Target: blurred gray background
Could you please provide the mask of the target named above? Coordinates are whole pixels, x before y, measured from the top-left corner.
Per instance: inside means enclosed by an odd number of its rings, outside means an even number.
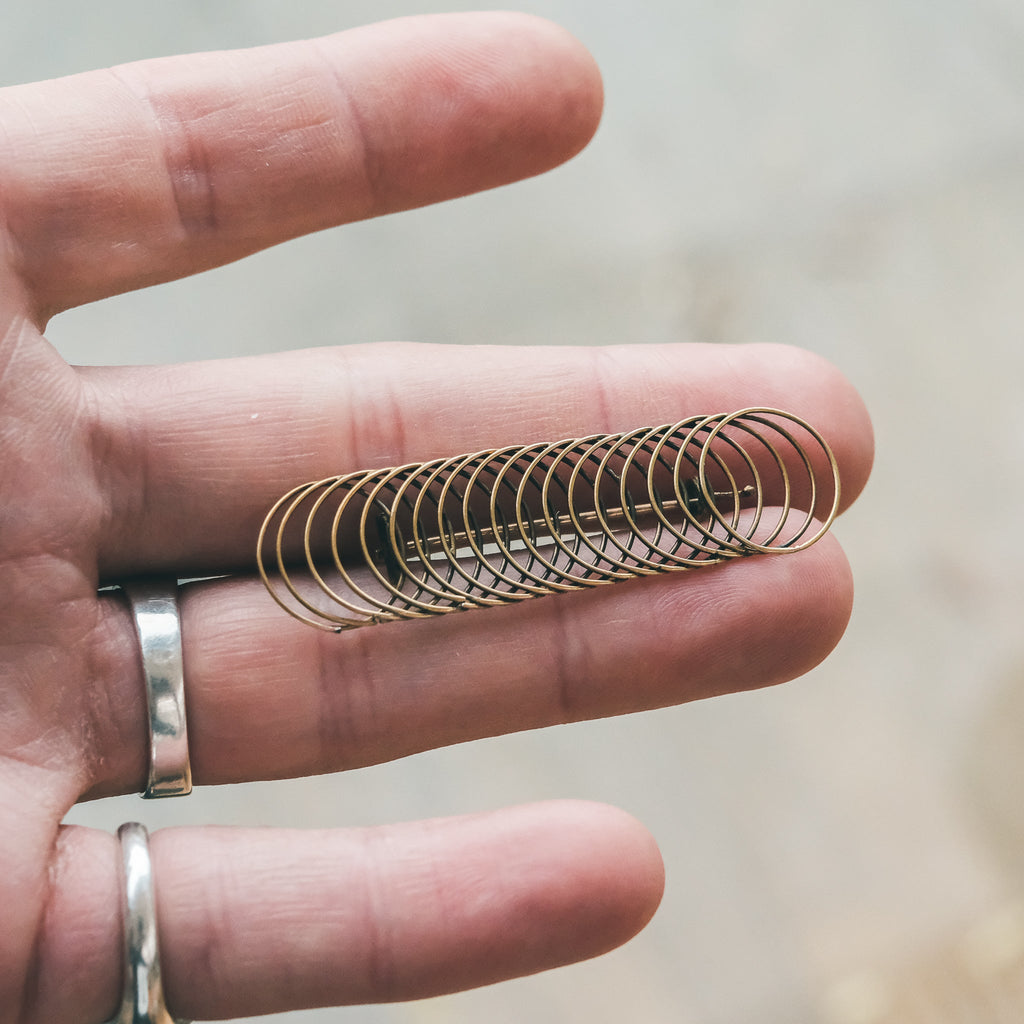
[[[109,828],[138,815],[150,824],[208,821],[306,826],[369,824],[571,795],[613,802],[636,814],[658,836],[668,869],[667,897],[655,922],[629,946],[595,962],[484,990],[419,1003],[281,1015],[281,1024],[510,1024],[560,1022],[680,1024],[852,1024],[1020,1020],[1024,925],[1017,901],[1024,888],[1024,556],[1017,529],[1024,488],[1024,0],[645,0],[629,5],[580,0],[526,0],[515,5],[561,22],[589,45],[605,72],[608,108],[599,137],[579,159],[544,178],[470,199],[311,237],[198,278],[71,312],[51,324],[50,337],[72,362],[155,362],[394,338],[453,343],[795,342],[837,362],[863,392],[876,422],[879,458],[869,491],[837,527],[858,576],[857,607],[846,640],[818,671],[783,688],[622,719],[488,741],[331,778],[208,790],[164,808],[128,798],[75,810],[73,820]],[[320,34],[374,20],[441,9],[424,0],[129,0],[6,3],[0,35],[0,76],[9,84],[175,51],[237,47]]]

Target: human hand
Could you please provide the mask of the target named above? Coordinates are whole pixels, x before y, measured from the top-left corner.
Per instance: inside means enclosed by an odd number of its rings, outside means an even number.
[[[785,558],[766,558],[494,610],[325,636],[282,615],[253,576],[254,541],[265,509],[294,483],[343,471],[518,442],[667,422],[694,413],[776,404],[812,421],[837,451],[847,504],[863,486],[871,460],[870,425],[846,381],[815,357],[784,348],[667,347],[585,350],[366,346],[160,368],[68,368],[41,335],[48,318],[71,306],[211,268],[304,232],[441,200],[538,173],[573,155],[590,137],[600,113],[600,80],[588,56],[560,31],[528,17],[485,15],[415,19],[264,50],[157,61],[0,92],[0,609],[0,1022],[89,1024],[108,1019],[119,998],[121,921],[114,837],[59,824],[75,801],[140,790],[147,772],[146,720],[137,641],[125,602],[96,588],[131,576],[235,574],[181,590],[193,778],[202,785],[338,771],[476,737],[655,707],[791,678],[814,666],[838,640],[850,611],[851,576],[834,539]],[[175,1014],[210,1019],[337,1003],[413,998],[500,980],[595,955],[625,940],[646,922],[661,895],[661,864],[651,837],[614,809],[575,803],[535,806],[452,820],[335,833],[174,828],[153,836],[165,989]]]

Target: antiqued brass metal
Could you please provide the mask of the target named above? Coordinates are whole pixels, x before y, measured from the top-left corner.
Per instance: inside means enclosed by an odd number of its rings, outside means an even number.
[[[840,485],[837,462],[825,439],[802,418],[771,408],[751,408],[725,415],[699,416],[661,427],[490,450],[393,468],[355,472],[303,484],[289,491],[270,509],[259,535],[257,555],[260,574],[274,600],[293,616],[313,626],[338,632],[364,625],[498,605],[653,574],[706,566],[748,555],[804,550],[825,534],[839,511]]]

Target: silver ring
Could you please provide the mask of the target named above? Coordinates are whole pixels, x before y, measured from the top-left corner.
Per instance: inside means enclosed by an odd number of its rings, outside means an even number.
[[[107,1024],[190,1024],[169,1015],[164,999],[159,954],[153,876],[146,828],[137,822],[122,824],[118,831],[121,852],[120,865],[121,890],[124,895],[123,911],[124,957],[125,972],[122,1002],[119,1011]]]
[[[130,602],[140,645],[142,666],[147,693],[150,755],[148,781],[143,797],[150,798],[188,795],[192,788],[185,709],[183,661],[180,618],[178,610],[176,582],[128,583],[122,587]]]

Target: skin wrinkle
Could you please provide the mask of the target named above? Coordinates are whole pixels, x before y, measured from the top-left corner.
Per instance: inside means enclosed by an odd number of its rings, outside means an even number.
[[[33,467],[36,459],[34,445],[38,434],[27,421],[34,405],[42,405],[54,392],[41,386],[37,392],[26,393],[26,385],[29,389],[38,382],[38,360],[27,354],[34,340],[29,337],[33,329],[28,320],[15,313],[0,334],[0,443],[3,447],[5,476],[10,480],[11,464],[24,472],[25,466]],[[30,381],[20,381],[12,386],[7,379],[16,370],[24,373],[25,362],[33,362]],[[8,533],[0,536],[0,541],[10,544]]]
[[[50,845],[51,855],[46,865],[44,893],[40,902],[40,911],[38,923],[32,943],[22,989],[18,1021],[31,1022],[40,1018],[39,1008],[45,995],[44,979],[47,975],[46,964],[48,958],[47,954],[53,941],[50,937],[56,891],[65,855],[65,845],[62,841],[63,830],[59,829]]]
[[[0,755],[0,766],[9,772],[23,770],[41,773],[51,784],[45,792],[52,795],[54,810],[62,817],[76,802],[86,775],[83,757],[69,757],[63,751],[70,747],[75,753],[83,738],[55,728],[49,730],[27,742],[22,750],[14,746]]]
[[[201,234],[212,234],[219,225],[215,210],[216,197],[203,147],[195,143],[196,133],[191,132],[185,119],[178,116],[168,119],[156,106],[153,93],[146,87],[144,75],[137,86],[121,67],[108,68],[108,74],[146,110],[152,131],[159,140],[162,164],[183,236],[188,239]],[[181,155],[176,153],[167,130],[168,120],[179,128],[184,141]]]
[[[3,319],[0,323],[0,398],[10,386],[8,380],[13,368],[23,369],[22,364],[27,361],[31,361],[31,356],[26,360],[24,353],[34,341],[35,326],[30,318],[22,309],[12,310],[3,309],[0,315]],[[0,438],[6,451],[20,432],[20,428],[5,434],[0,419]],[[0,300],[8,301],[23,296],[14,296],[9,294],[7,277],[0,277],[3,285]],[[9,403],[0,401],[0,414],[4,413],[4,408]],[[24,387],[24,383],[19,381],[13,386],[19,390]],[[19,278],[15,278],[16,286],[24,284]],[[22,408],[19,402],[18,410]],[[8,417],[4,414],[3,419]]]
[[[55,892],[54,883],[57,867],[59,825],[53,824],[48,830],[50,834],[41,844],[41,848],[47,851],[46,860],[36,868],[32,877],[33,887],[39,890],[37,899],[32,901],[38,909],[32,925],[27,957],[15,975],[21,977],[21,984],[16,989],[18,999],[14,1019],[19,1022],[33,1021],[35,1017],[34,1008],[43,996],[43,981],[47,960],[47,926]],[[37,790],[30,785],[24,791],[49,793],[48,787],[42,786]]]
[[[343,435],[347,440],[347,444],[353,465],[344,469],[339,468],[338,473],[363,467],[359,445],[360,441],[359,418],[360,404],[356,400],[356,390],[359,374],[351,372],[354,368],[352,354],[346,347],[334,350],[341,369],[339,376],[344,394],[342,403],[345,413],[347,428]],[[367,423],[371,417],[365,417]]]
[[[83,705],[91,724],[89,732],[92,742],[84,747],[86,778],[81,788],[81,800],[89,800],[131,790],[140,791],[145,783],[147,768],[147,737],[143,706],[138,699],[144,691],[141,662],[134,629],[127,603],[122,597],[112,594],[99,602],[100,611],[89,645],[91,678],[111,680],[111,687],[90,689],[83,697]]]
[[[119,534],[135,535],[146,533],[145,520],[154,503],[152,495],[159,492],[153,481],[154,468],[150,453],[158,454],[158,446],[152,443],[142,416],[132,416],[130,410],[124,409],[117,425],[119,429],[115,439],[110,442],[111,451],[117,455],[108,464],[124,466],[121,485],[109,491],[111,503],[118,502],[119,506],[110,518],[111,525],[103,535],[112,538]]]
[[[316,681],[318,733],[323,770],[330,771],[330,765],[351,763],[352,756],[343,754],[339,757],[339,751],[359,749],[365,740],[366,730],[358,727],[353,698],[356,688],[371,695],[368,701],[360,702],[364,708],[373,708],[376,704],[374,683],[365,641],[357,632],[344,639],[348,642],[340,646],[336,634],[318,632],[315,649],[316,653],[313,674]]]
[[[12,315],[3,325],[0,335],[0,390],[7,388],[7,378],[11,371],[11,367],[16,364],[19,350],[22,346],[26,321],[18,315]]]
[[[365,192],[365,217],[373,217],[386,207],[382,197],[383,164],[376,152],[368,143],[370,122],[362,112],[334,60],[324,50],[323,41],[318,39],[313,42],[313,51],[326,69],[328,79],[332,84],[334,96],[348,115],[349,121],[354,130],[354,137],[358,145],[357,162],[362,169],[361,182]]]
[[[230,955],[237,946],[226,918],[217,908],[231,906],[230,891],[226,876],[234,871],[237,863],[231,856],[212,856],[209,862],[217,865],[218,871],[204,874],[202,885],[204,894],[211,894],[215,897],[189,901],[189,941],[176,949],[164,945],[162,950],[165,972],[165,996],[172,1007],[182,1001],[172,981],[176,977],[187,978],[190,990],[207,991],[209,1006],[215,1006],[224,993],[230,992],[230,972],[224,971],[220,964],[222,958]],[[151,835],[151,848],[155,877],[166,877],[162,865],[169,859],[164,852],[164,837],[159,831]],[[157,888],[157,921],[166,918],[165,903],[167,895]],[[222,839],[223,829],[213,826],[206,837],[208,843]],[[231,850],[229,844],[222,844],[224,855]]]
[[[74,472],[66,479],[67,493],[59,503],[51,505],[53,524],[44,534],[38,515],[38,508],[33,505],[18,509],[17,526],[31,541],[27,545],[18,537],[13,537],[13,522],[6,531],[5,546],[20,544],[36,552],[34,558],[60,566],[53,574],[54,583],[50,588],[50,599],[61,604],[73,598],[79,600],[93,591],[95,582],[90,553],[98,533],[104,502],[90,475]],[[48,401],[57,429],[50,431],[54,444],[64,450],[66,459],[89,446],[77,444],[82,417],[80,411],[81,403],[76,393],[73,402],[62,401],[67,397],[62,388],[56,395],[52,392],[39,396],[38,401]],[[26,487],[26,494],[31,494],[31,483],[38,472],[36,460],[30,455],[16,461],[22,447],[27,450],[39,441],[38,432],[29,427],[21,431],[24,439],[22,446],[4,445],[7,462],[23,472],[30,482]],[[33,571],[43,580],[50,578],[36,566]],[[42,594],[36,586],[35,594],[41,598]]]
[[[391,835],[390,830],[373,831],[364,829],[359,832],[363,884],[360,889],[361,922],[365,939],[364,946],[366,983],[368,991],[384,993],[384,999],[396,989],[396,966],[393,945],[384,941],[382,927],[385,920],[390,887],[386,885],[383,865],[389,863],[387,846]]]
[[[100,495],[100,509],[97,536],[102,537],[111,531],[115,520],[114,495],[123,492],[121,487],[114,485],[115,474],[114,469],[113,448],[109,431],[104,427],[101,404],[104,400],[81,376],[77,375],[82,413],[80,418],[83,432],[86,436],[86,446],[90,453],[89,463]],[[115,404],[117,397],[111,394],[105,400],[111,405]],[[94,582],[98,584],[98,577]]]
[[[165,169],[169,178],[179,220],[186,236],[193,239],[197,236],[215,234],[220,225],[218,214],[218,196],[211,170],[211,163],[201,141],[201,133],[190,130],[189,123],[185,118],[177,117],[175,121],[184,136],[183,154],[177,161],[172,158],[172,148],[165,129],[166,118],[159,118],[156,122],[162,138]]]
[[[409,460],[408,441],[411,432],[407,424],[408,414],[403,404],[399,401],[392,382],[381,375],[365,380],[363,360],[355,358],[351,350],[340,348],[335,350],[342,367],[338,377],[345,390],[344,406],[347,411],[347,427],[344,444],[338,446],[348,450],[350,464],[338,469],[338,473],[402,465]],[[380,354],[379,363],[401,362],[409,343],[383,343],[374,347]]]
[[[407,459],[408,443],[405,411],[392,377],[385,376],[383,383],[386,412],[384,421],[392,426],[389,441],[389,449],[398,452],[403,460]]]
[[[102,772],[103,758],[102,752],[106,747],[106,725],[110,715],[109,703],[104,692],[95,689],[85,689],[80,698],[81,719],[79,749],[81,757],[81,778],[77,790],[83,792],[95,784]],[[105,645],[97,636],[102,630],[102,616],[98,602],[95,607],[94,622],[87,638],[80,646],[86,666],[86,678],[103,678],[108,675],[104,663],[106,659],[103,649]]]
[[[230,980],[232,973],[227,962],[240,943],[237,937],[229,915],[218,912],[218,908],[228,907],[238,900],[231,897],[232,891],[241,888],[239,877],[235,869],[237,862],[233,857],[223,857],[219,862],[223,869],[216,873],[213,898],[203,899],[203,920],[205,927],[202,941],[196,949],[191,961],[191,969],[187,976],[191,988],[195,980],[197,965],[200,975],[205,972],[210,993],[222,993],[225,1000],[230,999],[232,985]],[[175,992],[174,986],[168,986],[168,998],[173,1000]],[[209,880],[204,882],[204,890],[209,891]]]
[[[609,433],[613,429],[610,425],[614,420],[611,414],[610,392],[608,385],[609,372],[608,368],[614,357],[608,350],[598,347],[592,349],[590,390],[594,397],[593,411],[596,421],[593,433]]]
[[[170,146],[158,113],[155,107],[152,93],[147,89],[138,87],[125,73],[126,67],[107,68],[103,73],[114,81],[120,90],[130,96],[145,113],[146,126],[160,141],[160,153],[163,163],[164,172],[183,237],[187,238],[191,232],[181,204],[181,199],[178,188],[178,177],[173,168],[170,151]]]
[[[557,720],[561,722],[573,721],[577,717],[573,678],[579,676],[580,662],[584,660],[578,640],[578,630],[569,627],[573,617],[560,600],[553,599],[547,602],[551,620],[551,632],[549,660],[552,666],[554,703]]]
[[[460,891],[445,883],[444,865],[438,855],[439,844],[431,842],[421,863],[421,869],[429,886],[429,890],[434,909],[433,920],[435,929],[441,932],[439,943],[442,947],[454,947],[459,933],[458,923],[472,918],[473,904],[465,896],[465,876],[460,877]],[[439,830],[436,822],[426,821],[422,827],[423,833],[433,840]],[[501,880],[497,873],[488,880],[492,894],[497,895],[501,889]],[[475,935],[469,939],[473,947],[480,947]],[[477,957],[481,956],[479,948],[470,951]],[[437,970],[437,976],[443,976],[443,971]],[[457,894],[458,898],[455,902],[451,897]]]
[[[461,914],[456,914],[448,891],[461,895],[465,875],[460,875],[460,887],[453,886],[450,869],[446,874],[444,863],[438,858],[438,850],[444,846],[444,822],[426,819],[414,825],[418,842],[411,857],[409,848],[393,842],[394,831],[388,828],[379,838],[370,833],[367,851],[372,859],[367,876],[373,879],[373,954],[367,965],[371,990],[383,991],[387,1000],[406,998],[405,993],[423,989],[420,971],[403,970],[397,955],[398,940],[407,922],[388,911],[389,897],[395,890],[397,881],[416,904],[426,899],[431,912],[423,918],[429,921],[429,933],[434,944],[441,948],[451,948],[458,931],[452,924],[470,916],[468,903],[460,897]],[[444,979],[444,969],[428,959],[430,993],[448,990],[450,986]],[[473,935],[474,948],[467,951],[474,956],[480,955]],[[491,896],[499,884],[493,876],[489,881],[493,887]],[[381,922],[388,922],[392,927],[381,928]]]
[[[317,631],[317,661],[314,670],[318,680],[316,687],[321,715],[319,733],[322,771],[336,771],[377,764],[422,751],[422,744],[414,739],[395,742],[391,732],[396,722],[401,726],[408,690],[417,690],[419,683],[414,677],[404,680],[400,690],[388,690],[379,680],[382,660],[385,671],[388,667],[387,653],[381,658],[373,652],[379,643],[380,631],[409,629],[409,624],[395,623],[354,630],[341,636]]]
[[[15,282],[20,293],[17,297],[18,303],[13,308],[26,311],[24,316],[20,313],[13,313],[0,338],[0,351],[7,352],[7,337],[16,329],[21,329],[25,323],[31,322],[41,329],[45,322],[45,314],[28,298],[33,294],[30,286],[25,252],[18,235],[13,229],[7,205],[4,201],[5,190],[0,179],[0,264],[3,268],[4,291],[9,292],[9,282]],[[4,120],[0,116],[0,167],[8,162],[3,156],[12,149],[11,142]],[[13,353],[5,355],[0,371],[0,388],[13,359]],[[8,294],[5,298],[9,301],[14,297]]]

